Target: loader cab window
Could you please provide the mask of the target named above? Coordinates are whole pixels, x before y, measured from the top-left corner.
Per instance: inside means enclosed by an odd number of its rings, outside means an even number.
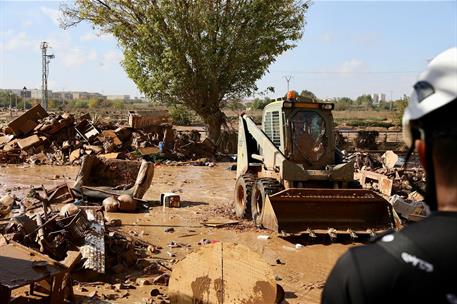
[[[295,162],[312,165],[312,163],[317,161],[325,154],[327,147],[327,141],[325,121],[319,113],[311,111],[302,111],[296,113],[293,117],[291,122],[292,144],[292,157]]]
[[[263,128],[265,133],[269,139],[273,142],[275,146],[279,148],[281,144],[280,135],[280,117],[279,111],[271,111],[273,112],[269,112],[265,113],[264,123],[264,127]]]

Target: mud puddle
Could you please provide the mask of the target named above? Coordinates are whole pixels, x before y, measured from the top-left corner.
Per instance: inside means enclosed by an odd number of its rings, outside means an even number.
[[[204,220],[219,221],[234,219],[231,205],[236,172],[228,170],[230,163],[217,163],[215,167],[177,166],[157,166],[151,187],[143,198],[153,202],[145,211],[138,213],[105,213],[106,220],[117,219],[122,220],[122,226],[115,229],[163,249],[151,258],[159,260],[179,260],[200,247],[199,242],[203,240],[233,242],[245,245],[262,255],[271,266],[279,282],[286,291],[286,303],[319,303],[323,285],[329,272],[340,255],[352,245],[336,244],[326,245],[320,244],[310,245],[297,249],[294,244],[284,240],[266,230],[259,230],[249,222],[243,221],[236,225],[214,228],[204,226]],[[56,185],[65,180],[72,183],[77,173],[79,167],[25,166],[8,166],[0,168],[0,195],[7,189],[17,186],[28,188],[32,185]],[[145,303],[152,289],[159,288],[165,292],[167,288],[147,285],[128,290],[128,296],[116,300],[116,303]],[[102,284],[95,286],[74,287],[77,299],[86,303],[104,303],[91,300],[90,295],[96,291],[100,293],[110,289],[112,284]],[[174,192],[180,194],[183,203],[181,208],[165,208],[157,205],[161,192]],[[122,274],[112,280],[118,282],[138,278],[138,275]],[[258,239],[258,235],[268,235],[269,239]]]

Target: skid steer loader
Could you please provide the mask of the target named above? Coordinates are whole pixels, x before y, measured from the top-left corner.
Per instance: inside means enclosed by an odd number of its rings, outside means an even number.
[[[334,139],[333,104],[316,102],[310,100],[298,101],[292,93],[286,98],[281,98],[267,105],[264,110],[260,129],[247,114],[242,114],[239,119],[237,178],[234,194],[234,206],[238,218],[252,218],[258,227],[263,227],[286,234],[316,236],[320,234],[329,235],[332,239],[342,234],[355,238],[362,235],[371,236],[389,229],[396,229],[392,207],[389,202],[373,191],[362,189],[353,179],[354,168],[352,162],[341,163]]]

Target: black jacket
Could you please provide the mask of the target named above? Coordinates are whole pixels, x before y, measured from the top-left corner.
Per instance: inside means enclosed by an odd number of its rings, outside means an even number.
[[[448,303],[457,304],[457,212],[437,212],[420,222],[411,225],[399,232],[385,235],[373,244],[351,248],[340,258],[328,278],[322,296],[322,303]]]

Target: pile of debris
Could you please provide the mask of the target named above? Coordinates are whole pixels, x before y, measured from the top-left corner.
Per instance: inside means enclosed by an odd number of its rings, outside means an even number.
[[[0,163],[19,163],[24,162],[42,164],[64,165],[69,164],[79,164],[84,155],[100,155],[106,158],[125,159],[137,159],[142,158],[152,160],[168,159],[173,160],[192,160],[204,157],[209,158],[215,158],[217,146],[208,139],[201,140],[201,135],[198,131],[177,132],[169,122],[160,115],[143,116],[137,113],[131,112],[128,126],[117,124],[100,122],[86,114],[76,118],[73,114],[65,113],[60,115],[47,113],[41,106],[37,105],[12,121],[7,126],[0,130]]]
[[[411,221],[416,221],[428,215],[429,211],[424,201],[424,197],[419,193],[424,193],[425,187],[425,171],[414,158],[408,166],[404,166],[404,159],[400,157],[392,151],[387,151],[383,154],[375,153],[364,153],[358,152],[350,155],[347,159],[354,161],[355,173],[356,178],[364,188],[376,190],[389,199],[397,213],[406,220]]]
[[[167,261],[155,261],[155,255],[160,253],[161,248],[145,242],[121,231],[118,227],[122,224],[120,220],[105,221],[101,199],[110,199],[118,203],[120,211],[134,211],[138,209],[138,205],[151,183],[154,167],[152,163],[123,160],[106,159],[94,156],[86,156],[74,186],[70,187],[65,183],[48,190],[44,186],[32,188],[22,199],[10,193],[0,198],[0,271],[5,277],[0,280],[0,287],[6,287],[10,296],[11,290],[29,284],[41,284],[45,278],[55,280],[47,292],[51,298],[55,297],[59,299],[55,303],[63,303],[63,298],[71,297],[73,284],[71,277],[76,277],[80,283],[86,278],[93,279],[95,274],[101,278],[105,274],[118,277],[123,283],[127,272],[135,272],[146,278],[150,277],[150,284],[162,285],[167,284],[171,267]],[[127,290],[120,289],[96,295],[101,299],[110,300],[128,296]],[[16,255],[24,257],[16,261],[22,265],[16,269],[8,269],[7,261]],[[53,294],[56,287],[53,284],[61,284],[61,293]],[[18,280],[25,273],[29,278]],[[132,288],[143,283],[133,282]],[[65,280],[59,279],[59,275],[66,276]],[[0,293],[0,300],[4,299]]]

